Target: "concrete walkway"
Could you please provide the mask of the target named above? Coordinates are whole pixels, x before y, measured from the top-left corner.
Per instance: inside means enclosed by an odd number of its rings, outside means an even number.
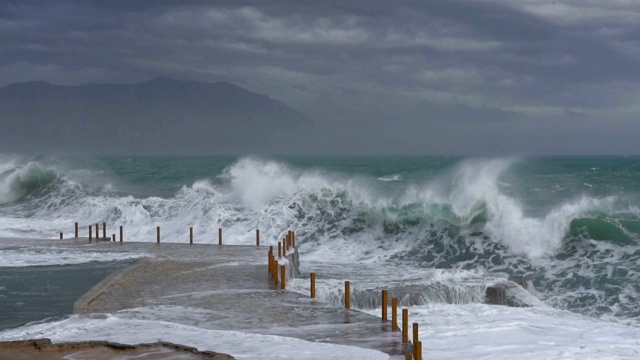
[[[75,303],[75,313],[112,313],[123,310],[141,307],[183,306],[201,309],[196,316],[177,316],[169,321],[218,330],[231,330],[268,335],[277,335],[298,338],[310,341],[349,345],[379,350],[397,358],[404,358],[403,354],[412,352],[410,345],[402,345],[400,332],[391,332],[391,322],[383,323],[379,318],[353,310],[349,310],[312,300],[308,296],[276,288],[267,273],[267,247],[241,246],[194,245],[170,243],[136,243],[126,242],[122,244],[105,242],[99,246],[115,247],[149,253],[152,257],[110,276]]]

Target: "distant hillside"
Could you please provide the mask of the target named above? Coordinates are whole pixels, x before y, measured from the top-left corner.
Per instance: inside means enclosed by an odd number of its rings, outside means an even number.
[[[93,153],[123,153],[201,154],[262,152],[281,152],[286,144],[286,134],[307,127],[312,123],[306,116],[281,102],[225,82],[208,83],[176,80],[163,77],[137,84],[92,84],[77,86],[61,86],[39,81],[13,84],[0,88],[0,151],[87,151]]]

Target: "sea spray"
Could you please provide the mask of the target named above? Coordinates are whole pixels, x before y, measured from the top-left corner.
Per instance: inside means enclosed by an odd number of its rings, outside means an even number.
[[[12,184],[31,184],[20,188],[20,192],[9,191],[13,199],[0,205],[0,235],[16,237],[55,237],[61,231],[70,234],[76,221],[85,226],[106,220],[110,229],[123,224],[127,240],[154,241],[156,225],[162,227],[163,242],[188,242],[188,229],[193,225],[196,243],[216,243],[217,228],[224,228],[225,244],[254,244],[255,229],[260,227],[263,244],[276,244],[288,229],[295,229],[303,262],[329,262],[344,269],[354,263],[401,265],[419,271],[438,267],[454,272],[478,270],[483,282],[466,288],[475,296],[458,296],[459,280],[445,280],[440,292],[425,279],[419,281],[415,293],[426,303],[434,301],[482,301],[477,291],[492,281],[518,275],[532,279],[540,298],[550,305],[596,316],[620,316],[626,319],[639,315],[633,304],[640,291],[634,285],[640,278],[638,274],[640,220],[638,216],[639,192],[632,160],[617,160],[545,159],[535,160],[520,158],[451,160],[436,158],[303,159],[227,158],[110,158],[89,160],[8,158],[2,163],[3,181],[13,174]],[[41,181],[43,173],[53,177],[48,181]],[[390,176],[394,181],[378,180]]]

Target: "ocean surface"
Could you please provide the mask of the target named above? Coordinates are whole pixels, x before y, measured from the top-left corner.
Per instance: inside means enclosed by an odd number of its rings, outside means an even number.
[[[27,156],[0,154],[0,238],[57,238],[60,232],[71,238],[75,222],[81,223],[80,236],[87,236],[87,225],[106,222],[112,230],[123,224],[127,240],[155,242],[156,226],[161,226],[163,242],[188,242],[188,228],[193,225],[196,243],[217,243],[217,228],[224,228],[225,244],[255,244],[255,229],[260,228],[262,244],[276,244],[288,229],[295,230],[303,274],[318,273],[318,299],[341,304],[344,279],[352,281],[352,307],[380,316],[379,290],[385,288],[401,298],[402,305],[410,307],[410,319],[420,323],[425,356],[441,359],[479,358],[582,359],[587,358],[640,359],[640,157],[549,158],[367,157],[120,157]],[[122,261],[144,255],[119,252],[89,256],[84,252],[62,251],[38,246],[33,240],[24,245],[0,246],[0,282],[0,301],[8,301],[9,280],[1,276],[23,266],[35,271],[42,266],[92,266],[101,261]],[[93,333],[116,335],[108,325],[116,318],[121,322],[134,321],[131,314],[110,314],[99,320],[60,315],[44,316],[37,322],[15,326],[15,318],[0,334],[2,340],[45,334],[60,340],[81,338],[77,328],[101,327]],[[513,290],[512,296],[530,307],[513,308],[483,304],[486,286],[522,277],[529,282],[529,290]],[[155,338],[164,336],[168,309],[158,309]],[[308,293],[308,279],[300,278],[289,283],[290,290]],[[154,309],[147,309],[145,320],[153,322]],[[187,317],[191,310],[182,308],[174,310]]]

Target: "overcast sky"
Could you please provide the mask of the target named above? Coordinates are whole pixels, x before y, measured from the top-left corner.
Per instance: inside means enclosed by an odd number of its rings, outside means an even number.
[[[43,80],[57,84],[82,84],[92,82],[133,83],[163,75],[179,79],[207,81],[225,80],[284,102],[312,117],[320,127],[326,152],[408,154],[640,154],[640,0],[623,0],[329,1],[134,1],[0,0],[0,86],[20,81]]]

